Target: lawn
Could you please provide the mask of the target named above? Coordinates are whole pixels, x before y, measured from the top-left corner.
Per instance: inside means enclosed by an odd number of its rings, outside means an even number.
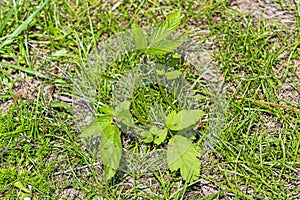
[[[0,1],[0,199],[145,199],[300,199],[300,2],[288,0],[254,1],[226,0],[148,1],[46,0],[42,1],[24,0]],[[175,23],[177,28],[172,41],[166,30],[153,27],[171,27]],[[165,34],[169,41],[151,42]],[[149,37],[144,41],[139,30],[145,30]],[[133,43],[141,48],[137,50],[127,49]],[[178,154],[179,158],[171,163],[169,158]],[[128,39],[127,33],[140,36]],[[136,77],[136,69],[144,69]],[[152,127],[141,132],[140,127]],[[92,118],[96,119],[97,124],[90,123]],[[162,84],[159,77],[165,77]],[[178,12],[181,23],[176,18]],[[191,132],[186,130],[193,125]],[[181,153],[185,147],[187,153]]]

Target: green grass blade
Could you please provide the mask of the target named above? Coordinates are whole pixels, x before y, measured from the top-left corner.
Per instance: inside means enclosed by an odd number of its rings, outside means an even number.
[[[7,14],[0,26],[0,32],[1,34],[8,21],[13,13],[15,9],[18,5],[20,1],[21,0],[16,0],[18,1],[14,4],[16,5],[12,7]]]
[[[4,43],[3,41],[0,45],[0,49],[7,45],[12,43],[13,42],[13,38],[17,37],[21,32],[27,28],[27,27],[32,21],[35,17],[44,7],[48,2],[50,0],[47,0],[34,12],[19,26],[10,34],[5,38]],[[3,37],[2,39],[4,39]]]
[[[1,62],[0,63],[0,67],[1,65],[8,68],[13,68],[27,73],[30,74],[34,75],[38,77],[48,79],[48,77],[44,74],[40,72],[30,69],[23,67],[18,65],[12,64]]]

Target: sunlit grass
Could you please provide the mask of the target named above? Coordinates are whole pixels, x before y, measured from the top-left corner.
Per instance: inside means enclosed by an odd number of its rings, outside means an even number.
[[[0,199],[17,199],[25,195],[43,199],[68,199],[76,197],[83,199],[97,198],[118,199],[137,199],[141,196],[145,199],[200,199],[211,193],[202,191],[203,180],[210,181],[214,198],[257,199],[300,199],[299,181],[300,177],[299,90],[299,22],[295,21],[293,27],[288,27],[280,21],[255,20],[249,15],[233,11],[228,6],[230,1],[205,1],[201,4],[197,1],[187,1],[183,3],[147,1],[120,4],[94,0],[84,1],[64,1],[60,0],[37,3],[29,0],[0,3],[0,108]],[[102,168],[98,160],[89,154],[74,125],[72,112],[67,105],[72,97],[72,85],[81,69],[87,65],[90,55],[100,42],[112,35],[128,29],[134,22],[143,27],[150,27],[163,20],[165,15],[171,11],[180,8],[182,13],[182,30],[192,32],[196,29],[195,40],[201,41],[201,47],[212,51],[214,61],[220,68],[223,76],[227,104],[224,128],[214,146],[203,158],[200,180],[187,186],[176,173],[161,171],[145,176],[136,176],[120,172],[117,177],[107,184],[102,179]],[[113,82],[136,65],[137,60],[124,56],[123,61],[107,67],[105,75],[110,78],[100,81],[97,99],[101,104],[110,104],[113,88]],[[137,92],[139,109],[142,114],[151,107],[151,98],[161,101],[155,87]],[[199,81],[196,72],[188,68],[186,78],[192,84]],[[26,189],[31,186],[30,194],[16,184],[20,180]],[[54,94],[48,94],[52,84],[55,88]],[[295,20],[298,18],[295,5],[290,5],[295,11]],[[293,88],[290,92],[285,88]]]

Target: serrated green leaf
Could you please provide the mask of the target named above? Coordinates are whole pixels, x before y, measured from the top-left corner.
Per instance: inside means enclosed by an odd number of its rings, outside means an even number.
[[[81,135],[79,136],[82,137],[89,137],[95,135],[100,135],[104,128],[110,124],[111,124],[112,120],[112,116],[102,115],[97,118],[96,118],[83,130]]]
[[[173,80],[178,78],[183,74],[179,71],[177,70],[175,71],[174,71],[166,73],[166,76],[167,80]]]
[[[167,162],[170,170],[173,171],[180,169],[180,171],[181,175],[185,181],[189,182],[194,180],[198,178],[200,174],[200,166],[199,153],[194,146],[194,145],[191,141],[184,137],[179,135],[175,135],[175,136],[171,138],[168,144],[167,155]]]
[[[111,177],[114,175],[112,171],[113,170],[117,170],[119,166],[122,152],[122,147],[121,140],[118,127],[115,125],[110,124],[103,129],[103,134],[100,141],[99,152],[100,152],[101,160],[106,167],[111,169],[107,171],[107,177]]]
[[[166,126],[171,130],[177,131],[180,130],[187,128],[194,124],[199,120],[201,119],[204,114],[204,112],[199,110],[182,110],[177,113],[175,112],[177,111],[172,111],[168,116],[166,120]]]
[[[150,38],[150,41],[151,45],[152,45],[160,41],[165,39],[169,36],[179,27],[180,21],[180,11],[177,11],[167,16],[165,21],[158,26],[154,31]]]
[[[182,45],[183,41],[179,40],[163,40],[158,42],[157,42],[151,45],[151,46],[147,51],[148,54],[153,55],[163,55],[172,52],[177,48]]]
[[[120,103],[116,106],[115,110],[115,114],[118,119],[119,120],[127,126],[129,126],[129,127],[134,125],[134,121],[130,112],[130,110],[129,112],[131,102],[129,101],[125,101]]]
[[[136,49],[144,51],[147,47],[147,42],[146,37],[141,28],[136,24],[134,24],[132,30],[133,38],[135,45]]]
[[[172,131],[175,128],[180,126],[181,120],[177,114],[175,110],[174,110],[167,116],[166,123],[167,128],[171,129]]]
[[[176,11],[178,12],[171,13],[171,14],[167,16],[165,25],[163,26],[162,27],[162,28],[166,28],[172,31],[175,31],[178,27],[180,24],[180,11]]]

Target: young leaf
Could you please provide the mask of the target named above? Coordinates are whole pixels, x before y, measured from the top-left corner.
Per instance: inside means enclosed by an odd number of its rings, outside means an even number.
[[[180,23],[180,11],[177,11],[167,16],[166,21],[165,21],[158,26],[154,31],[150,38],[150,41],[151,45],[152,45],[160,41],[165,39],[173,33],[178,27]]]
[[[129,110],[131,101],[124,101],[117,105],[117,107],[115,109],[115,114],[118,119],[123,123],[128,126],[133,126],[134,124],[134,123],[133,119]]]
[[[181,176],[188,182],[192,181],[198,178],[200,174],[200,166],[199,153],[196,149],[191,141],[184,137],[179,135],[175,135],[175,136],[171,138],[168,144],[167,155],[167,162],[170,170],[173,171],[180,169]]]
[[[105,167],[110,168],[110,170],[107,169],[106,173],[107,171],[106,177],[109,178],[113,177],[115,173],[119,166],[122,152],[122,146],[118,127],[115,125],[110,124],[103,129],[103,135],[102,135],[99,148],[101,159]]]
[[[175,112],[177,111],[172,111],[168,116],[166,120],[166,126],[171,130],[177,131],[180,130],[187,128],[194,124],[199,120],[201,119],[204,114],[204,112],[199,110],[182,110],[177,113]]]
[[[172,54],[172,59],[181,59],[181,55],[177,53],[173,53],[175,54]]]
[[[141,28],[136,24],[134,24],[132,30],[133,38],[135,45],[135,46],[137,50],[140,50],[144,51],[147,47],[147,42],[146,37]]]
[[[165,70],[158,70],[157,68],[156,73],[157,75],[161,76],[165,74]]]
[[[101,126],[98,121],[97,119],[94,119],[88,126],[84,128],[84,129],[80,135],[80,137],[87,137],[95,135],[99,135],[101,132]]]

